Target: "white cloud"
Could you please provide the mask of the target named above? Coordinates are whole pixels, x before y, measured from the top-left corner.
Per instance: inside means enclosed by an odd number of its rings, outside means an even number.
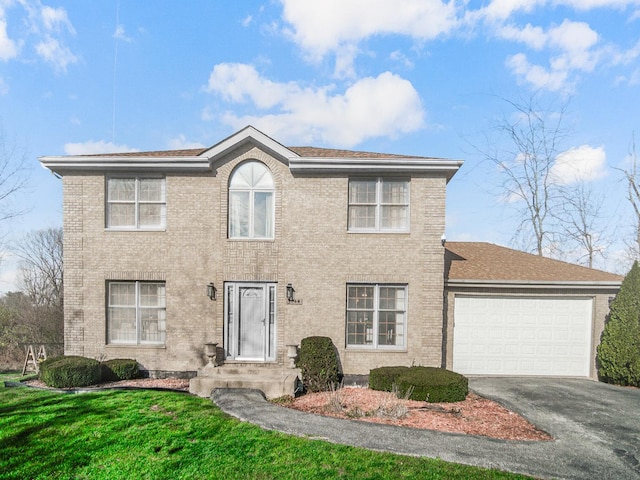
[[[570,90],[572,86],[571,80],[576,72],[591,72],[603,57],[604,50],[596,48],[599,40],[599,35],[587,23],[564,20],[562,24],[550,28],[546,31],[538,27],[527,26],[521,29],[511,26],[507,26],[499,30],[499,36],[506,39],[519,41],[537,50],[547,48],[558,53],[550,58],[548,67],[530,63],[527,57],[523,52],[507,58],[506,64],[521,81],[531,84],[536,89],[544,88],[553,91]]]
[[[328,0],[316,2],[302,2],[298,0],[281,0],[284,9],[283,18],[290,27],[286,32],[313,61],[317,61],[332,52],[341,59],[342,64],[336,74],[350,71],[345,64],[357,49],[358,44],[362,41],[378,35],[404,35],[421,41],[434,39],[455,29],[459,23],[457,6],[455,1],[444,2],[439,0]]]
[[[20,54],[28,54],[35,51],[36,55],[53,67],[56,71],[65,72],[69,65],[78,61],[78,57],[72,52],[66,41],[69,36],[75,36],[76,32],[69,18],[65,8],[43,5],[40,0],[0,0],[0,60],[8,60],[16,57]],[[22,12],[16,9],[17,13],[12,17],[12,23],[22,25],[22,28],[17,28],[18,36],[16,40],[10,39],[7,34],[7,21],[4,14],[4,8],[15,7],[22,7]]]
[[[592,147],[588,145],[583,145],[566,151],[558,155],[552,168],[550,174],[555,181],[561,184],[566,185],[581,181],[587,182],[597,180],[606,176],[607,172],[606,155],[604,147]]]
[[[43,25],[47,31],[53,31],[60,32],[63,28],[71,34],[76,34],[75,30],[68,17],[66,10],[63,7],[55,8],[47,6],[43,6],[40,11]]]
[[[9,90],[9,88],[8,86],[2,77],[0,77],[0,96],[8,94]]]
[[[517,41],[525,44],[531,48],[536,50],[540,50],[547,44],[547,36],[541,27],[535,27],[528,23],[525,27],[519,28],[513,25],[505,25],[498,29],[498,36],[503,39]]]
[[[523,82],[531,84],[536,89],[547,89],[551,91],[559,91],[567,88],[568,71],[553,71],[538,65],[531,64],[525,54],[520,53],[507,58],[506,65]]]
[[[610,58],[610,62],[614,65],[626,65],[631,63],[635,61],[640,55],[640,39],[637,43],[627,50],[621,51],[617,51],[611,52]]]
[[[553,4],[569,6],[577,10],[592,10],[598,8],[602,8],[621,9],[630,6],[638,5],[638,0],[555,0]]]
[[[252,102],[260,109],[270,108],[284,101],[286,97],[298,94],[300,89],[293,81],[286,84],[273,82],[261,77],[252,65],[233,63],[223,63],[215,66],[210,75],[206,91],[216,93],[229,102],[238,103]]]
[[[206,121],[212,121],[216,118],[215,114],[210,107],[207,106],[202,110],[201,115],[201,120]]]
[[[123,41],[127,42],[131,42],[133,40],[128,36],[127,36],[124,25],[118,24],[114,33],[113,36],[114,39]]]
[[[8,37],[7,28],[7,23],[4,18],[0,18],[0,60],[6,61],[16,57],[18,53],[18,49],[15,42]],[[0,15],[2,12],[0,9]]]
[[[487,6],[477,10],[481,15],[491,20],[505,20],[517,13],[531,13],[538,7],[543,7],[548,5],[552,7],[559,7],[563,6],[582,11],[587,11],[599,8],[621,9],[630,6],[638,5],[638,0],[492,0]]]
[[[206,146],[201,143],[197,142],[193,142],[187,141],[184,134],[179,134],[178,137],[168,140],[168,148],[171,150],[194,149],[195,148],[203,148]]]
[[[406,55],[399,50],[396,50],[391,53],[389,57],[392,60],[401,64],[405,67],[408,68],[412,68],[415,66],[414,62],[409,59]]]
[[[593,50],[599,39],[599,35],[585,23],[566,20],[557,27],[549,29],[548,36],[550,46],[561,51],[560,55],[551,62],[555,64],[554,69],[575,69],[585,71],[592,71],[599,58],[598,52]]]
[[[351,147],[369,138],[376,137],[392,137],[402,133],[412,132],[424,127],[424,111],[418,93],[410,82],[387,71],[376,77],[367,77],[354,82],[342,93],[336,92],[337,87],[333,85],[314,88],[301,86],[293,82],[283,83],[273,82],[260,76],[253,66],[242,64],[223,64],[215,66],[206,88],[208,92],[217,94],[229,103],[240,104],[250,104],[251,110],[263,110],[264,114],[239,115],[235,113],[225,113],[221,119],[235,129],[251,124],[275,137],[288,141],[292,140],[310,143],[319,142],[336,146]]]
[[[67,46],[61,43],[56,39],[47,35],[44,40],[38,43],[35,48],[37,53],[45,62],[50,64],[56,71],[66,72],[67,66],[78,61],[78,59]]]
[[[493,0],[485,7],[479,10],[480,13],[491,20],[505,20],[517,12],[521,11],[527,13],[531,12],[535,7],[545,4],[547,0]]]
[[[67,155],[88,155],[93,154],[116,153],[135,152],[139,150],[124,145],[120,145],[110,142],[106,142],[102,140],[97,141],[89,140],[89,141],[78,143],[66,143],[64,146],[64,150]]]

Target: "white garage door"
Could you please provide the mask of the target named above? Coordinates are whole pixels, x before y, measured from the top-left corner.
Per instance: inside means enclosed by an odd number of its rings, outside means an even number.
[[[453,354],[453,370],[463,374],[530,375],[589,376],[591,343],[592,298],[563,298],[475,297],[455,296]]]

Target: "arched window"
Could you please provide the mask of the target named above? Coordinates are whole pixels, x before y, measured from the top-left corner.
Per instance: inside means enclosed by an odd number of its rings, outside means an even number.
[[[274,182],[270,171],[264,164],[256,161],[250,161],[241,164],[232,174],[229,184],[229,238],[248,238],[269,239],[274,237]]]

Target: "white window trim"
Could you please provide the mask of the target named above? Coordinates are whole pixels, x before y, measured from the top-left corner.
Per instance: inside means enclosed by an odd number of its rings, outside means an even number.
[[[164,347],[166,344],[166,296],[164,309],[165,313],[165,341],[141,341],[141,314],[142,308],[140,305],[140,284],[153,284],[164,285],[166,295],[166,282],[154,281],[121,281],[115,280],[113,281],[108,281],[106,286],[107,290],[106,295],[107,300],[106,325],[107,345],[118,346],[135,346]],[[117,284],[135,284],[135,288],[136,332],[136,341],[131,341],[111,340],[109,332],[111,319],[109,314],[109,310],[115,307],[110,304],[110,287]]]
[[[348,350],[358,350],[395,351],[406,351],[407,345],[407,328],[408,322],[407,315],[408,309],[409,289],[407,284],[365,283],[352,282],[347,284],[346,292],[345,313],[345,345]],[[405,293],[405,303],[403,328],[404,332],[402,345],[378,345],[379,319],[379,290],[384,287],[403,288]],[[371,345],[363,344],[348,344],[348,328],[347,324],[349,311],[359,311],[348,308],[348,291],[349,287],[360,287],[373,287],[374,291],[373,328],[373,342]]]
[[[143,175],[134,174],[130,175],[112,175],[107,177],[105,188],[105,229],[111,231],[166,231],[167,201],[167,180],[165,176],[157,175]],[[110,226],[109,204],[114,203],[126,203],[128,202],[117,201],[111,202],[109,198],[109,181],[113,179],[131,179],[135,180],[135,199],[131,203],[135,205],[135,218],[134,225],[130,226]],[[140,202],[139,197],[139,190],[140,180],[147,179],[160,179],[164,181],[164,201],[148,201]],[[165,206],[161,225],[155,226],[140,226],[139,216],[140,204],[159,204]]]
[[[386,177],[353,177],[348,179],[348,182],[355,181],[367,181],[376,180],[375,224],[375,228],[363,228],[353,227],[349,225],[349,211],[352,206],[364,205],[373,206],[373,204],[365,204],[351,203],[348,186],[347,198],[348,202],[347,215],[347,229],[348,233],[410,233],[410,203],[411,205],[410,179],[403,177]],[[390,181],[399,181],[406,182],[407,186],[407,202],[405,203],[407,210],[407,215],[406,226],[399,228],[381,228],[380,221],[382,206],[387,205],[401,205],[399,204],[382,204],[382,183]]]

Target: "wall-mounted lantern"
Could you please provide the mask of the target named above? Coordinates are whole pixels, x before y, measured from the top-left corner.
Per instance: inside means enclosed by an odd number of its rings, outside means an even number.
[[[213,282],[212,282],[207,285],[207,295],[211,301],[216,300],[216,296],[217,290]]]
[[[294,303],[295,301],[295,290],[291,283],[288,283],[286,287],[286,294],[287,302],[290,303]]]

